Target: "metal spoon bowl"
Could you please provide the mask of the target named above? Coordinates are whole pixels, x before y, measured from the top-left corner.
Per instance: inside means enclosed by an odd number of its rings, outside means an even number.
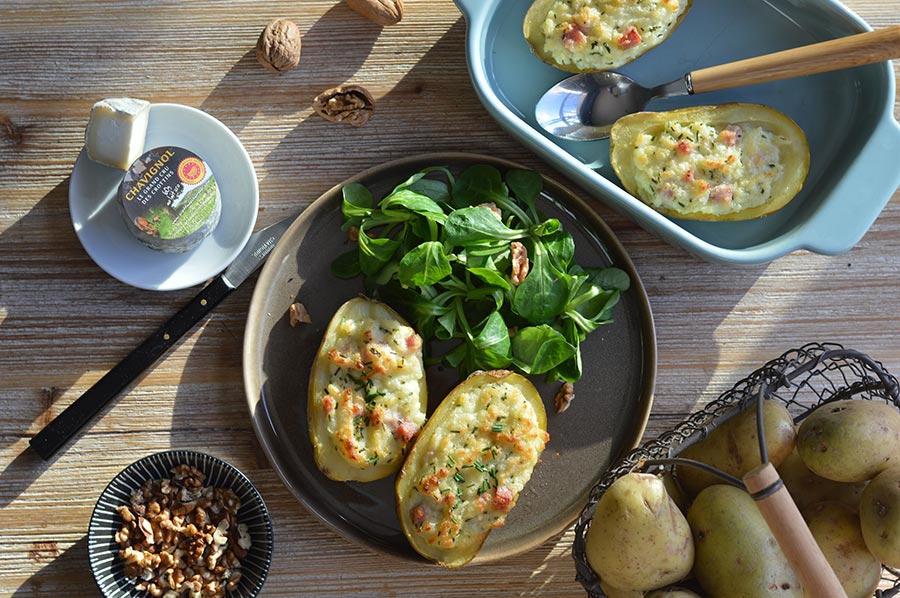
[[[601,139],[609,136],[612,125],[621,117],[642,110],[647,103],[656,98],[691,94],[688,77],[652,88],[644,87],[626,75],[611,71],[577,75],[567,78],[555,85],[542,96],[536,106],[535,114],[538,124],[549,133],[559,138],[583,141]]]
[[[537,123],[551,135],[566,139],[587,141],[608,137],[613,124],[622,117],[641,110],[653,99],[708,92],[765,82],[843,69],[900,57],[900,25],[888,28],[859,34],[695,71],[671,82],[651,88],[644,87],[625,75],[612,71],[581,74],[566,78],[549,89],[538,101],[535,112]]]

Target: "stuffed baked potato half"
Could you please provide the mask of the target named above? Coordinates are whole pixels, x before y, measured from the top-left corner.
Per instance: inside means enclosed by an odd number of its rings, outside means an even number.
[[[577,73],[610,70],[629,63],[666,40],[678,26],[690,8],[692,0],[643,0],[639,2],[616,0],[536,0],[527,11],[523,25],[524,36],[534,53],[542,60],[562,70]]]
[[[809,149],[805,135],[798,125],[786,115],[770,107],[754,104],[734,103],[728,104],[692,107],[666,112],[641,112],[621,118],[612,127],[610,138],[611,165],[626,190],[657,211],[674,218],[713,221],[736,221],[760,217],[782,208],[800,191],[809,169]]]
[[[310,436],[317,465],[326,476],[337,481],[370,481],[389,476],[399,470],[408,450],[426,419],[427,395],[421,337],[392,309],[383,303],[360,297],[348,301],[339,308],[329,323],[312,368],[308,392],[307,412]]]
[[[450,392],[437,408],[417,439],[396,481],[396,501],[402,528],[412,547],[423,556],[448,568],[459,568],[475,557],[491,530],[502,525],[532,473],[549,437],[546,431],[546,415],[541,398],[534,386],[523,376],[504,370],[475,372]]]

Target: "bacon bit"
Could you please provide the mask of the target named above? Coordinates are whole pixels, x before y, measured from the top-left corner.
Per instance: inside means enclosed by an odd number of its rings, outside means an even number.
[[[681,154],[686,156],[691,154],[693,147],[691,142],[687,140],[682,139],[677,143],[676,147],[676,151]]]
[[[449,493],[444,494],[441,500],[443,503],[451,507],[455,504],[457,499],[455,494],[447,492]]]
[[[353,403],[350,408],[351,415],[355,416],[354,417],[358,416],[362,414],[363,408],[359,403]]]
[[[726,163],[728,164],[732,164],[736,161],[736,157],[733,153],[726,158]]]
[[[501,511],[505,511],[511,508],[513,496],[511,490],[504,486],[500,486],[496,490],[492,503],[494,508]]]
[[[576,46],[584,44],[587,38],[582,30],[572,22],[566,28],[563,34],[564,46],[569,51],[574,50]]]
[[[382,418],[384,414],[383,408],[379,406],[374,407],[369,415],[369,421],[371,425],[376,426],[380,426],[382,422]]]
[[[476,506],[480,513],[484,513],[491,501],[491,497],[489,493],[485,492],[486,493],[481,494],[476,501]]]
[[[742,128],[736,125],[728,125],[720,134],[720,136],[727,146],[734,146],[742,139]]]
[[[710,169],[715,169],[719,170],[724,169],[726,165],[724,162],[712,160],[706,160],[705,162],[706,166]]]
[[[709,189],[710,185],[707,181],[702,180],[697,182],[697,186],[701,191],[705,191]]]
[[[529,271],[529,264],[527,250],[523,244],[517,241],[513,241],[510,245],[511,253],[511,282],[514,286],[518,286],[523,282]]]
[[[575,396],[573,383],[569,382],[565,382],[561,386],[554,399],[557,411],[557,413],[561,413],[567,410]]]
[[[630,26],[617,40],[617,45],[624,50],[638,45],[643,41],[640,34],[635,26]]]
[[[730,185],[720,185],[710,190],[709,201],[713,203],[730,203],[733,198],[733,187]]]
[[[329,359],[336,365],[350,367],[357,369],[363,370],[364,367],[360,360],[358,355],[355,355],[355,360],[341,353],[336,349],[332,349],[328,354]]]
[[[412,508],[411,508],[409,512],[411,521],[416,527],[420,527],[425,521],[426,517],[426,513],[425,509],[423,505],[418,505]]]
[[[406,338],[405,343],[408,350],[412,351],[416,351],[422,347],[422,338],[418,334],[414,334]]]
[[[432,475],[422,480],[421,488],[424,493],[428,494],[438,487],[440,483],[440,479],[436,475]]]
[[[351,438],[346,437],[342,439],[342,446],[344,454],[349,460],[358,462],[364,459],[358,450],[355,441]]]
[[[329,395],[325,395],[322,400],[322,403],[324,411],[327,415],[335,411],[336,404],[335,398]]]
[[[404,443],[408,443],[417,435],[419,428],[417,424],[409,420],[403,420],[394,432],[395,436]]]
[[[694,172],[692,169],[690,169],[686,171],[686,172],[683,179],[685,182],[690,183],[695,181]]]

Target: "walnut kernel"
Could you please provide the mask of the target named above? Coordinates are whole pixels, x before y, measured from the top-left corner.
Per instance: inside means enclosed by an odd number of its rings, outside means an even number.
[[[396,24],[402,19],[403,13],[403,0],[346,0],[347,6],[377,24],[384,26]]]
[[[296,24],[289,20],[281,18],[274,20],[268,24],[259,37],[256,48],[256,56],[259,63],[267,69],[275,72],[282,73],[289,71],[296,67],[299,63],[301,52],[301,34]]]
[[[360,85],[342,85],[325,91],[318,95],[313,101],[312,105],[317,114],[326,120],[332,122],[348,123],[354,126],[362,126],[368,121],[374,110],[374,99],[370,92]]]

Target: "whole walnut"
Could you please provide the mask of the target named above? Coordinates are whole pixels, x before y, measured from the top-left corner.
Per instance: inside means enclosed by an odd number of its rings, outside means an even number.
[[[403,13],[403,0],[345,0],[348,7],[366,17],[377,24],[384,26],[397,24],[402,19]]]
[[[280,18],[272,21],[268,24],[259,37],[256,48],[256,54],[258,62],[267,69],[275,72],[282,73],[289,71],[296,67],[299,63],[301,52],[301,34],[296,24],[287,19]]]

